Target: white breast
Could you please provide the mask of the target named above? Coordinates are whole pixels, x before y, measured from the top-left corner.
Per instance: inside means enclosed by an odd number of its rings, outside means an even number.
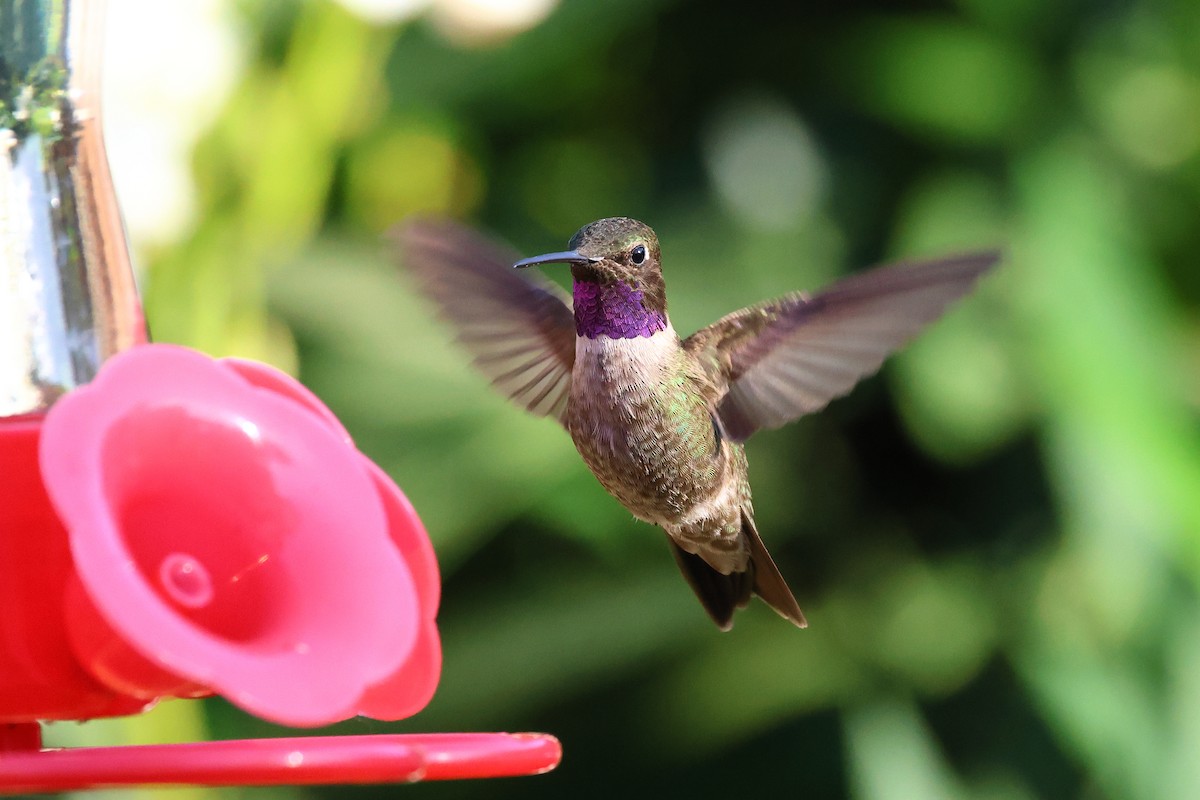
[[[605,425],[635,426],[650,423],[649,419],[638,419],[656,386],[664,377],[664,370],[668,369],[679,345],[677,334],[668,322],[667,328],[650,336],[630,339],[576,337],[576,360],[573,369],[570,401],[579,422],[584,424],[586,433],[598,434],[603,439],[613,432],[603,431]]]
[[[617,339],[601,336],[594,338],[578,336],[576,342],[575,376],[587,381],[591,372],[596,371],[603,373],[605,378],[621,383],[642,382],[656,378],[679,346],[679,339],[669,319],[666,328],[648,337],[639,337],[631,339]]]

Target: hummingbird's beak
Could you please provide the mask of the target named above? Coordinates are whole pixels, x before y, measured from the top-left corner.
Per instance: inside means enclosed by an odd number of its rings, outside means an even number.
[[[536,265],[551,263],[592,264],[599,262],[600,258],[585,256],[576,251],[560,251],[523,259],[516,262],[513,267],[517,269],[521,269]]]

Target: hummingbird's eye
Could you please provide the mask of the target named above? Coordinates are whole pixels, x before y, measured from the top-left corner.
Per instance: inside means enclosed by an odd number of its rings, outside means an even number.
[[[631,250],[630,257],[633,264],[638,265],[642,264],[645,260],[647,256],[647,251],[644,245],[639,244]]]

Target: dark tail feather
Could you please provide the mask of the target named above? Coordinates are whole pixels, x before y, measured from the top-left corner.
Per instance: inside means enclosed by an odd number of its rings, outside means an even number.
[[[684,577],[699,599],[704,608],[721,630],[726,631],[732,628],[732,617],[735,610],[745,606],[750,600],[753,581],[752,571],[724,575],[709,566],[701,557],[683,550],[668,536],[673,555]]]
[[[752,518],[743,509],[742,513],[743,531],[748,541],[753,577],[753,591],[779,614],[800,628],[807,628],[807,622],[792,592],[776,566],[761,539]]]
[[[807,623],[792,593],[766,549],[750,516],[742,511],[743,530],[750,550],[749,570],[725,575],[712,568],[699,556],[686,552],[668,537],[675,560],[684,576],[707,612],[721,629],[727,631],[732,627],[732,617],[735,610],[748,604],[752,592],[756,594],[782,616],[801,628],[807,627]]]

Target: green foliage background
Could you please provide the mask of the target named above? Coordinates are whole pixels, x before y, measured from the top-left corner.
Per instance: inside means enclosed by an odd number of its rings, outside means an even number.
[[[255,43],[252,63],[194,156],[204,213],[186,240],[151,257],[145,292],[155,338],[265,359],[295,371],[343,420],[361,447],[396,479],[426,521],[444,572],[445,678],[429,709],[403,724],[347,723],[341,732],[544,729],[562,737],[566,756],[559,771],[540,778],[413,787],[277,791],[278,796],[580,797],[1133,798],[1200,796],[1200,424],[1200,5],[1191,0],[862,2],[819,4],[567,0],[541,25],[508,41],[453,45],[423,21],[373,28],[332,3],[246,2],[239,9]],[[464,217],[530,253],[558,249],[581,223],[618,213],[646,219],[662,237],[675,327],[688,332],[737,307],[885,260],[1002,244],[1009,257],[978,292],[851,396],[818,415],[749,444],[760,528],[812,623],[798,632],[756,602],[724,636],[712,627],[677,574],[657,531],[635,521],[599,488],[555,424],[525,416],[494,395],[387,259],[379,234],[397,219],[424,210]],[[265,735],[278,732],[215,700],[204,707],[212,736]]]

